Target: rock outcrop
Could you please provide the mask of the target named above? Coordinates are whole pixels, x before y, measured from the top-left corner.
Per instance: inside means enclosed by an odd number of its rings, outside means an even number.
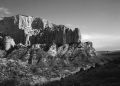
[[[10,48],[11,48],[15,46],[15,44],[14,39],[9,36],[5,36],[4,41],[4,47],[7,52]]]
[[[0,32],[3,33],[4,33],[12,37],[15,41],[15,43],[22,43],[28,46],[32,44],[52,44],[54,40],[55,44],[60,45],[65,44],[65,43],[69,44],[77,42],[81,40],[81,36],[80,31],[78,28],[75,28],[74,30],[70,28],[65,26],[66,25],[58,25],[51,23],[48,21],[47,20],[36,17],[21,15],[18,15],[10,17],[5,17],[1,20],[0,21]]]
[[[11,37],[4,34],[0,34],[0,49],[8,51],[9,50],[14,47],[15,47],[16,44],[15,43],[14,39]]]
[[[10,17],[6,17],[1,20],[0,21],[0,47],[3,46],[3,50],[1,47],[0,54],[0,71],[0,77],[2,77],[0,81],[2,81],[13,78],[19,82],[20,83],[24,83],[28,82],[29,84],[33,86],[38,85],[42,83],[55,80],[59,80],[68,76],[72,74],[74,74],[82,69],[86,70],[92,67],[95,67],[96,62],[95,58],[96,58],[95,50],[92,45],[92,42],[81,42],[81,37],[80,30],[77,28],[72,29],[64,25],[58,25],[51,23],[48,21],[44,19],[21,15],[15,15],[17,16]],[[14,47],[13,50],[9,48]],[[19,85],[22,86],[24,85]]]

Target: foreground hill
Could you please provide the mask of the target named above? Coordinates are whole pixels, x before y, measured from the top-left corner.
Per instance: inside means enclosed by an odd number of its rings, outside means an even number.
[[[57,57],[59,56],[52,58],[54,57],[49,56],[44,58],[45,55],[46,57],[47,55],[47,53],[41,50],[41,52],[40,54],[44,56],[43,57],[40,58],[44,60],[37,60],[38,63],[36,65],[36,61],[34,59],[33,63],[27,63],[24,57],[27,57],[21,53],[25,53],[26,49],[22,49],[24,50],[13,51],[13,53],[8,55],[9,58],[1,58],[0,61],[0,78],[1,76],[0,82],[0,86],[119,86],[120,84],[119,80],[120,66],[120,53],[112,52],[104,52],[97,54],[97,58],[96,56],[93,61],[93,58],[91,62],[91,60],[89,57],[85,57],[83,58],[79,55],[82,55],[84,53],[74,54],[72,60],[70,60],[71,57],[67,57],[69,58],[69,63],[66,63],[67,60],[65,58]],[[17,58],[15,57],[20,57],[23,56],[22,58]],[[80,56],[78,58],[76,55],[78,55]],[[44,62],[45,59],[48,62]],[[16,52],[20,51],[19,52],[19,53]]]
[[[83,43],[82,47],[81,44],[75,44],[71,45],[67,44],[61,46],[57,48],[55,44],[54,44],[50,47],[48,51],[43,51],[45,50],[40,47],[35,47],[34,45],[31,47],[22,46],[20,45],[16,47],[18,48],[13,49],[13,50],[5,55],[5,51],[3,50],[1,50],[0,67],[0,82],[3,86],[8,85],[10,86],[10,84],[4,84],[7,82],[11,82],[11,86],[24,86],[28,85],[32,86],[41,85],[50,82],[54,81],[59,80],[62,78],[64,78],[76,73],[77,72],[81,70],[81,69],[86,70],[92,67],[95,67],[96,61],[97,63],[96,57],[94,53],[95,52],[91,50],[95,48],[91,47],[93,46],[89,47],[91,43],[86,42],[88,43]],[[13,81],[14,83],[14,84],[12,83]],[[89,48],[84,48],[87,47]],[[93,52],[90,52],[91,51]]]
[[[73,75],[70,76],[63,79],[59,81],[52,82],[48,84],[44,85],[47,86],[120,86],[120,80],[119,82],[120,78],[120,51],[115,51],[109,52],[111,51],[107,52],[106,51],[104,52],[97,52],[99,53],[98,58],[102,61],[100,61],[101,63],[99,64],[104,63],[101,65],[96,65],[95,68],[91,68],[87,70],[83,71],[85,70],[82,70]]]

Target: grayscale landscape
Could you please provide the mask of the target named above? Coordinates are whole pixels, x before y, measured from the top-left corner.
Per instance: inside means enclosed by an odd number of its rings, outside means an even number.
[[[4,0],[0,0],[0,86],[120,86],[120,36],[119,32],[120,32],[120,0],[10,0],[12,1]]]

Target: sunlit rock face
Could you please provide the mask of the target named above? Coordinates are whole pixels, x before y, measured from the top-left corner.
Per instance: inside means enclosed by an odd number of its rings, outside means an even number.
[[[4,41],[4,47],[7,52],[10,48],[15,46],[14,38],[13,40],[11,37],[7,36],[5,36]]]
[[[4,18],[0,20],[0,32],[4,33],[10,36],[14,39],[16,44],[21,43],[28,45],[40,43],[43,44],[50,44],[54,42],[55,43],[58,45],[61,45],[67,43],[69,44],[77,42],[81,40],[81,37],[80,30],[77,28],[72,29],[67,27],[64,25],[57,25],[50,22],[44,19],[38,18],[40,17],[36,17],[21,15],[15,15],[17,16],[8,17],[4,17]]]

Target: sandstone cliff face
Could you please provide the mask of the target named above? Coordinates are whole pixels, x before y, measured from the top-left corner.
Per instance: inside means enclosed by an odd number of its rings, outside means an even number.
[[[0,21],[0,32],[8,34],[10,36],[15,39],[16,44],[20,43],[27,44],[29,45],[38,43],[45,44],[50,44],[54,42],[58,45],[63,45],[61,44],[69,43],[69,44],[77,42],[81,40],[81,36],[80,31],[78,28],[75,28],[73,31],[72,29],[67,27],[63,25],[58,25],[51,23],[48,21],[44,19],[32,17],[31,16],[17,15],[16,16],[8,17],[6,17],[1,20]]]

